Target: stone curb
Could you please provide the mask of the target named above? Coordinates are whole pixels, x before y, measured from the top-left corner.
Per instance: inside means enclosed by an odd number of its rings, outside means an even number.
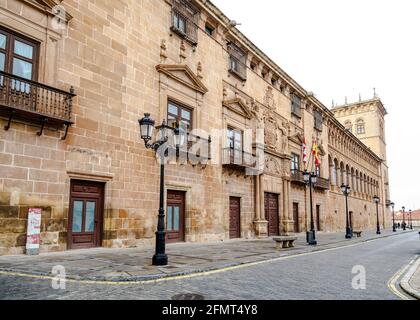
[[[420,256],[417,256],[417,260],[413,263],[411,267],[404,276],[400,282],[400,286],[403,290],[404,291],[411,296],[419,300],[420,300],[420,291],[419,291],[415,289],[410,285],[410,281],[416,272],[420,267]]]
[[[393,233],[372,238],[360,240],[353,242],[346,240],[341,241],[330,244],[319,245],[310,250],[303,252],[287,254],[281,255],[277,257],[252,261],[242,262],[229,262],[225,264],[201,269],[195,269],[187,271],[183,271],[174,273],[139,276],[125,276],[127,277],[120,276],[116,277],[98,276],[84,276],[66,275],[66,278],[71,281],[91,282],[106,283],[104,282],[116,283],[145,282],[161,280],[169,278],[175,278],[185,276],[198,275],[206,273],[231,268],[257,263],[268,262],[272,260],[284,257],[290,257],[297,256],[301,254],[319,252],[347,246],[342,243],[347,243],[350,245],[354,245],[395,236],[411,233],[411,231],[405,231],[407,232]],[[42,272],[36,272],[28,273],[23,271],[15,270],[8,268],[0,268],[0,272],[20,274],[19,275],[31,277],[46,277],[51,278],[55,276],[50,273]],[[299,249],[297,246],[295,249]]]

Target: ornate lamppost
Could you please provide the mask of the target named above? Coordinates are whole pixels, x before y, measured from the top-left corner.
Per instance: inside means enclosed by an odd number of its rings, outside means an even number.
[[[351,191],[351,187],[347,185],[343,184],[342,183],[341,190],[342,192],[345,197],[346,203],[346,233],[345,237],[346,239],[350,239],[353,237],[351,225],[350,227],[350,220],[348,206],[348,197]]]
[[[379,220],[379,205],[380,199],[379,197],[375,195],[373,198],[373,199],[376,204],[377,221],[377,230],[376,234],[380,235],[381,234]]]
[[[391,202],[391,204],[390,204],[392,208],[393,224],[393,232],[394,232],[398,231],[396,230],[395,217],[395,213],[394,209],[395,203]]]
[[[310,230],[307,234],[307,241],[309,245],[317,245],[315,227],[314,223],[313,210],[313,196],[312,191],[313,187],[317,182],[317,175],[313,173],[309,173],[309,172],[305,170],[303,174],[305,185],[309,186],[310,192],[310,214],[311,218],[310,223]]]
[[[402,210],[403,214],[403,218],[402,227],[404,231],[406,230],[405,215],[405,208],[403,205]]]
[[[143,118],[139,121],[141,138],[145,141],[145,148],[154,150],[160,156],[160,197],[159,208],[158,223],[156,235],[156,243],[155,254],[153,257],[153,266],[166,266],[168,263],[168,258],[165,252],[166,240],[164,202],[164,179],[165,169],[164,160],[166,152],[165,148],[160,148],[167,143],[169,139],[168,135],[169,129],[175,133],[174,137],[175,143],[178,146],[183,144],[184,140],[184,135],[180,134],[179,127],[175,129],[166,125],[166,121],[163,121],[161,126],[156,127],[159,132],[159,138],[155,143],[150,143],[155,128],[155,121],[150,118],[150,114],[146,113]]]

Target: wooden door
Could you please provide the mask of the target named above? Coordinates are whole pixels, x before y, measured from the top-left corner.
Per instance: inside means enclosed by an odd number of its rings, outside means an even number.
[[[277,194],[267,193],[265,193],[265,215],[266,219],[268,222],[268,235],[271,236],[278,236],[279,234],[279,215],[278,196]]]
[[[71,182],[71,187],[68,224],[68,249],[75,249],[100,247],[102,243],[103,225],[104,195],[104,183],[99,183],[87,181],[73,180]]]
[[[185,192],[168,190],[167,199],[166,225],[166,235],[168,243],[183,242],[185,241]]]
[[[320,205],[316,205],[316,221],[317,231],[321,231],[321,218]]]
[[[296,233],[300,233],[300,229],[299,214],[299,204],[297,203],[293,203],[293,210],[294,228],[294,232]]]
[[[349,218],[350,228],[353,229],[353,213],[351,210],[349,213]]]
[[[229,234],[231,239],[240,238],[241,236],[240,220],[241,212],[240,206],[241,202],[241,199],[236,197],[230,197],[230,217],[229,230]]]

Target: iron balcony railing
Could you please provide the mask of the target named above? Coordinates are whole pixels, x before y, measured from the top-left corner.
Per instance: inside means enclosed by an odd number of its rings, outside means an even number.
[[[246,64],[247,60],[247,56],[245,52],[233,42],[229,42],[228,44],[229,60],[229,71],[244,81],[247,79],[247,66]]]
[[[331,180],[319,177],[318,176],[317,181],[315,185],[315,188],[323,189],[325,190],[329,190],[330,188],[330,181]]]
[[[194,163],[195,161],[202,164],[206,163],[211,160],[211,148],[212,140],[210,135],[207,139],[190,133],[187,133],[184,138],[186,142],[183,146],[179,146],[173,145],[171,148],[175,149],[177,157],[181,157]]]
[[[292,170],[291,174],[291,178],[292,182],[298,183],[305,184],[303,173],[302,171],[296,170]]]
[[[257,164],[257,159],[255,155],[253,154],[240,149],[237,149],[229,147],[230,148],[225,148],[222,150],[223,154],[222,160],[224,166],[230,166],[242,168],[255,168]]]
[[[232,55],[230,56],[229,65],[229,71],[244,81],[247,80],[247,68],[246,64],[242,62],[238,59]]]
[[[68,92],[14,75],[0,71],[0,116],[9,118],[9,122],[5,129],[8,130],[13,119],[17,119],[30,122],[41,123],[42,127],[41,134],[45,124],[62,126],[64,124],[68,126],[72,124],[71,118],[72,112],[72,100],[75,95],[73,89]]]
[[[302,171],[298,170],[292,170],[291,175],[291,179],[293,183],[301,184],[305,184],[304,176]],[[315,185],[313,186],[316,188],[328,190],[330,189],[330,181],[327,179],[319,177],[317,177],[317,181]]]

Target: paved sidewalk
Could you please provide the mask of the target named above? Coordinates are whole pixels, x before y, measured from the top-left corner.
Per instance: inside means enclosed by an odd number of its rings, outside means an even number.
[[[420,256],[418,256],[416,260],[411,266],[401,281],[400,285],[403,290],[410,295],[415,298],[419,300],[420,300]]]
[[[318,246],[306,246],[306,234],[300,234],[295,248],[277,251],[275,243],[272,239],[254,240],[241,240],[202,244],[185,243],[168,245],[167,249],[170,265],[165,267],[152,267],[151,259],[154,252],[153,248],[115,249],[106,249],[102,248],[85,250],[80,250],[43,254],[39,256],[6,256],[0,257],[0,272],[20,273],[30,275],[51,276],[53,267],[58,265],[65,266],[67,279],[102,281],[143,281],[202,272],[206,272],[249,263],[264,261],[281,257],[322,250],[359,243],[370,240],[402,234],[403,230],[394,233],[390,230],[386,230],[379,236],[372,231],[365,231],[362,238],[355,238],[351,240],[345,240],[343,233],[317,233]]]
[[[420,298],[420,266],[418,266],[416,273],[413,275],[410,281],[410,283],[411,287],[417,291]]]

